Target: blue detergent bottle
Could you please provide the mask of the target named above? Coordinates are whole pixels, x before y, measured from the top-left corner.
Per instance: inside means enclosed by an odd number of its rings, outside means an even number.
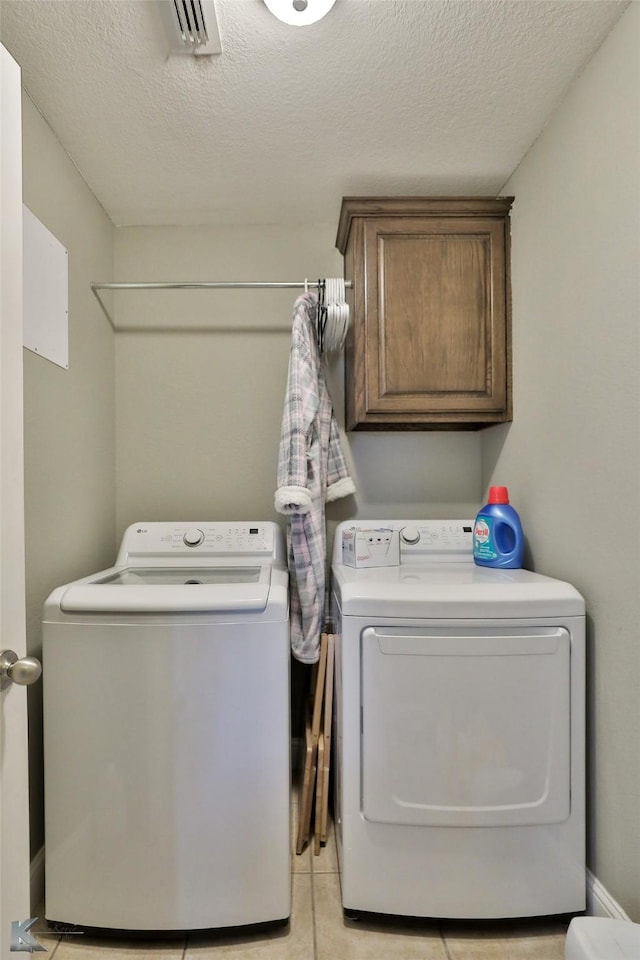
[[[503,486],[491,486],[489,492],[488,503],[480,509],[475,521],[473,536],[473,551],[475,564],[482,566],[513,569],[522,567],[524,540],[520,519],[515,509],[509,505],[508,488]]]

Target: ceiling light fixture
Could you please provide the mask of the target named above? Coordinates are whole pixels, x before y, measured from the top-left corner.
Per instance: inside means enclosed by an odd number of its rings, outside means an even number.
[[[336,0],[263,0],[273,15],[286,24],[303,26],[315,23],[327,14],[334,4]]]

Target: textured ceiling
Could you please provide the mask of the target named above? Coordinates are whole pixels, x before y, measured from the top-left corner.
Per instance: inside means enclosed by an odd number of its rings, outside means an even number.
[[[288,27],[274,18],[261,0],[215,0],[224,52],[214,57],[170,56],[155,0],[0,0],[0,36],[22,67],[24,86],[115,224],[171,224],[336,222],[342,195],[430,194],[497,195],[565,93],[628,4],[606,0],[338,0],[327,18],[309,27]]]

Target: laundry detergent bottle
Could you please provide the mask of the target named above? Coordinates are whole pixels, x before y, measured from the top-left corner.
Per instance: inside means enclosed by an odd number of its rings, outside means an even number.
[[[473,551],[475,564],[482,566],[513,569],[522,567],[524,540],[521,522],[517,512],[509,503],[508,488],[503,486],[491,486],[489,492],[488,503],[480,509],[475,521],[473,536]]]

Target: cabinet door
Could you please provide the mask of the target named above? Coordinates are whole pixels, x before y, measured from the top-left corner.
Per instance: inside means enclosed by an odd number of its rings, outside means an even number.
[[[499,217],[363,217],[360,230],[353,233],[354,248],[346,269],[352,268],[355,296],[351,353],[347,355],[348,427],[366,429],[474,427],[510,419],[510,361],[508,283],[505,220]],[[363,299],[357,298],[357,287],[363,288]]]

